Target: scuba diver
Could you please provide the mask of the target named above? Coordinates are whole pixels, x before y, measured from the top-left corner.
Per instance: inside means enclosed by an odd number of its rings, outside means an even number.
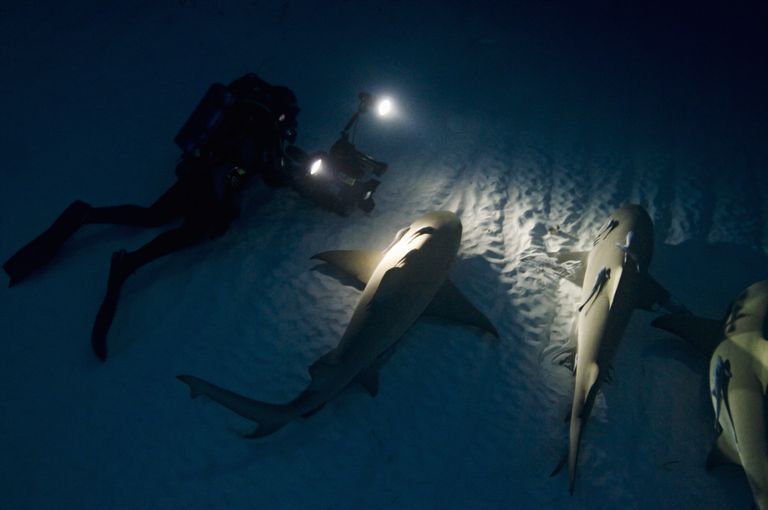
[[[298,110],[296,96],[289,88],[271,85],[254,74],[246,74],[227,85],[213,84],[174,140],[184,151],[176,168],[177,182],[150,206],[126,205],[96,208],[80,200],[73,201],[48,229],[21,249],[3,264],[13,286],[44,265],[53,257],[66,240],[82,226],[90,224],[111,224],[159,227],[181,217],[181,225],[161,233],[143,246],[133,251],[119,250],[112,255],[106,294],[95,319],[91,340],[94,352],[104,362],[107,356],[106,337],[115,314],[121,287],[128,277],[139,268],[165,255],[222,235],[239,214],[238,199],[242,189],[254,175],[258,175],[270,186],[288,185],[290,178],[281,170],[284,144],[295,142]]]

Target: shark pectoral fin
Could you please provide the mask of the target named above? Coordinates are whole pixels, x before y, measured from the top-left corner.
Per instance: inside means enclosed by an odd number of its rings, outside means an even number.
[[[549,255],[554,257],[559,264],[563,264],[567,262],[579,262],[573,274],[562,275],[568,280],[580,287],[582,286],[587,265],[587,260],[589,255],[589,251],[566,251],[564,252],[548,253]]]
[[[322,409],[323,409],[326,403],[324,403],[319,406],[301,415],[304,418],[308,418],[314,415],[320,411]]]
[[[376,397],[379,390],[379,371],[377,366],[372,366],[362,371],[355,379],[355,382],[363,386],[371,397]]]
[[[251,432],[246,434],[242,434],[242,437],[246,439],[255,439],[267,436],[275,432],[280,429],[287,424],[287,421],[276,421],[272,422],[259,422],[258,426]]]
[[[638,281],[637,307],[645,310],[652,311],[654,305],[667,303],[670,299],[670,293],[651,276],[647,273],[639,275]]]
[[[638,290],[636,307],[650,311],[654,311],[654,306],[659,305],[669,312],[674,313],[685,314],[690,313],[685,306],[678,302],[671,296],[670,292],[666,289],[648,273],[642,274],[638,274]]]
[[[454,321],[476,327],[493,335],[498,338],[499,336],[498,332],[489,319],[476,308],[472,304],[450,280],[446,279],[445,283],[438,291],[429,305],[424,312],[424,315],[437,318]]]
[[[733,464],[740,465],[740,460],[737,452],[732,447],[726,439],[725,435],[721,434],[713,443],[705,464],[705,470],[709,471],[714,468],[722,465]]]
[[[383,256],[382,252],[374,250],[335,250],[320,253],[311,257],[311,259],[323,261],[348,275],[353,277],[365,285],[380,262]]]
[[[716,347],[724,338],[724,325],[722,321],[703,318],[690,314],[677,313],[661,316],[654,319],[651,323],[653,327],[667,331],[678,336],[688,342],[701,352],[708,356],[713,352]]]

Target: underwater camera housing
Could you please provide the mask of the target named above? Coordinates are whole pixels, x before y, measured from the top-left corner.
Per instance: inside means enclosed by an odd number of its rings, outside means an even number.
[[[310,155],[294,145],[286,149],[286,157],[295,186],[300,192],[327,208],[342,215],[348,215],[357,208],[370,213],[375,206],[373,194],[381,182],[376,177],[381,177],[389,166],[358,150],[350,140],[350,131],[354,132],[360,115],[368,111],[374,101],[370,94],[363,92],[358,95],[359,101],[358,109],[346,124],[338,140],[333,144],[328,152],[320,152]]]
[[[332,145],[329,151],[310,154],[295,145],[288,145],[284,148],[279,170],[285,178],[285,183],[291,185],[301,194],[325,208],[342,215],[349,215],[357,208],[369,213],[375,206],[373,194],[380,183],[378,179],[387,169],[387,165],[358,150],[350,140],[350,131],[353,137],[360,114],[367,112],[372,105],[372,95],[360,92],[358,109],[346,124],[339,139]],[[229,87],[219,84],[212,84],[174,140],[186,155],[197,155],[210,149],[209,142],[216,137],[220,126],[235,102],[235,97]]]
[[[338,140],[328,153],[320,152],[309,154],[295,146],[288,146],[285,151],[284,166],[292,176],[294,186],[300,193],[326,208],[341,215],[350,215],[357,207],[367,213],[372,211],[375,205],[373,194],[381,182],[371,177],[372,173],[379,176],[386,170],[386,165],[356,150],[350,142]]]

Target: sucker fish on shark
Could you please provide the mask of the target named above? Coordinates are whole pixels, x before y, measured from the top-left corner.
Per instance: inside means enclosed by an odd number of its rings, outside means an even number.
[[[713,444],[705,465],[707,470],[722,464],[732,463],[742,466],[751,489],[755,509],[768,510],[768,445],[765,412],[765,397],[768,386],[768,279],[751,285],[732,302],[725,319],[719,321],[688,315],[673,314],[657,318],[651,325],[671,332],[685,339],[706,354],[711,354],[709,369],[710,397],[715,416],[718,435]]]
[[[581,262],[580,270],[570,279],[582,287],[581,300],[576,321],[577,350],[574,360],[575,384],[570,416],[568,449],[550,476],[556,475],[567,463],[569,475],[569,492],[574,493],[580,442],[599,388],[609,377],[610,365],[634,309],[638,308],[649,309],[656,303],[672,306],[669,293],[648,274],[648,267],[652,257],[654,242],[653,224],[646,211],[640,205],[627,205],[613,212],[606,226],[598,233],[589,252],[571,252],[555,254],[559,263],[576,260]],[[632,264],[628,264],[627,250],[631,248]]]
[[[734,441],[738,442],[736,435],[733,419],[728,398],[728,388],[730,380],[733,376],[731,370],[729,360],[723,360],[722,356],[717,356],[717,360],[714,362],[713,379],[711,394],[715,401],[715,429],[719,435],[722,431],[720,424],[720,416],[723,405],[724,406],[730,420],[734,433]]]
[[[634,250],[633,242],[634,238],[634,231],[628,231],[626,239],[624,244],[617,243],[616,245],[624,254],[624,262],[625,266],[629,259],[634,262],[636,271],[640,272],[639,263],[633,250]]]
[[[312,257],[331,265],[365,285],[349,323],[336,348],[323,356],[309,368],[311,383],[299,396],[285,404],[272,404],[253,400],[190,375],[178,375],[179,379],[189,386],[192,397],[203,395],[257,424],[256,430],[245,437],[261,437],[275,432],[293,419],[312,415],[352,383],[361,383],[373,397],[378,393],[378,370],[403,335],[420,316],[427,315],[458,321],[478,328],[498,337],[496,329],[484,315],[475,308],[447,278],[449,268],[457,253],[463,228],[458,217],[450,211],[439,211],[426,214],[398,233],[394,240],[384,252],[339,250],[321,253]]]
[[[584,308],[592,299],[598,295],[603,288],[606,283],[610,278],[610,268],[604,266],[598,273],[593,288],[591,292],[584,302],[577,308],[580,313]]]

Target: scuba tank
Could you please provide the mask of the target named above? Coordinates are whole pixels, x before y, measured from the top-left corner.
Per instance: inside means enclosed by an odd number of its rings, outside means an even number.
[[[215,82],[209,88],[188,119],[173,140],[181,149],[185,156],[197,153],[211,138],[221,123],[225,113],[235,100],[235,95],[224,85]]]

